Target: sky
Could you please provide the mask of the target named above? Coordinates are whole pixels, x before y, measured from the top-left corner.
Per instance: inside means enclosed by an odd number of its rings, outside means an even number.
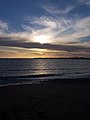
[[[90,0],[0,0],[0,58],[53,58],[72,57],[86,57],[90,58]]]

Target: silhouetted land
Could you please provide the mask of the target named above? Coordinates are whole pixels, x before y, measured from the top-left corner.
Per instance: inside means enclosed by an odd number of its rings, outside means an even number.
[[[81,59],[90,60],[90,58],[78,57],[71,57],[69,58],[0,58],[2,60],[4,60],[15,59],[13,60],[18,59],[18,60],[21,59],[19,60],[31,59],[79,59],[77,60]]]

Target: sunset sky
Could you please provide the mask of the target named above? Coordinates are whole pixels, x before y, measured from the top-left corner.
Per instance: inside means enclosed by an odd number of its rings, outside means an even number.
[[[82,57],[90,57],[90,0],[0,0],[0,58],[47,58],[68,57],[77,56]]]

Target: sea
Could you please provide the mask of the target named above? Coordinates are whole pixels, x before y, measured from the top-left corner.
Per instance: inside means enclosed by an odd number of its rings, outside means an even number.
[[[69,80],[81,79],[79,80],[86,79],[90,79],[90,59],[0,59],[0,86],[14,85],[27,84],[39,84],[44,81],[59,80],[66,80],[71,79]]]

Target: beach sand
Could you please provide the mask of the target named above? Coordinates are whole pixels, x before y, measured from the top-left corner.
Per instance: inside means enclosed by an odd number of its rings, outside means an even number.
[[[1,87],[0,90],[0,120],[90,120],[90,83],[89,81],[83,82],[62,82],[64,83],[59,82],[55,81],[57,82],[43,82],[40,84],[25,85],[11,86]]]

